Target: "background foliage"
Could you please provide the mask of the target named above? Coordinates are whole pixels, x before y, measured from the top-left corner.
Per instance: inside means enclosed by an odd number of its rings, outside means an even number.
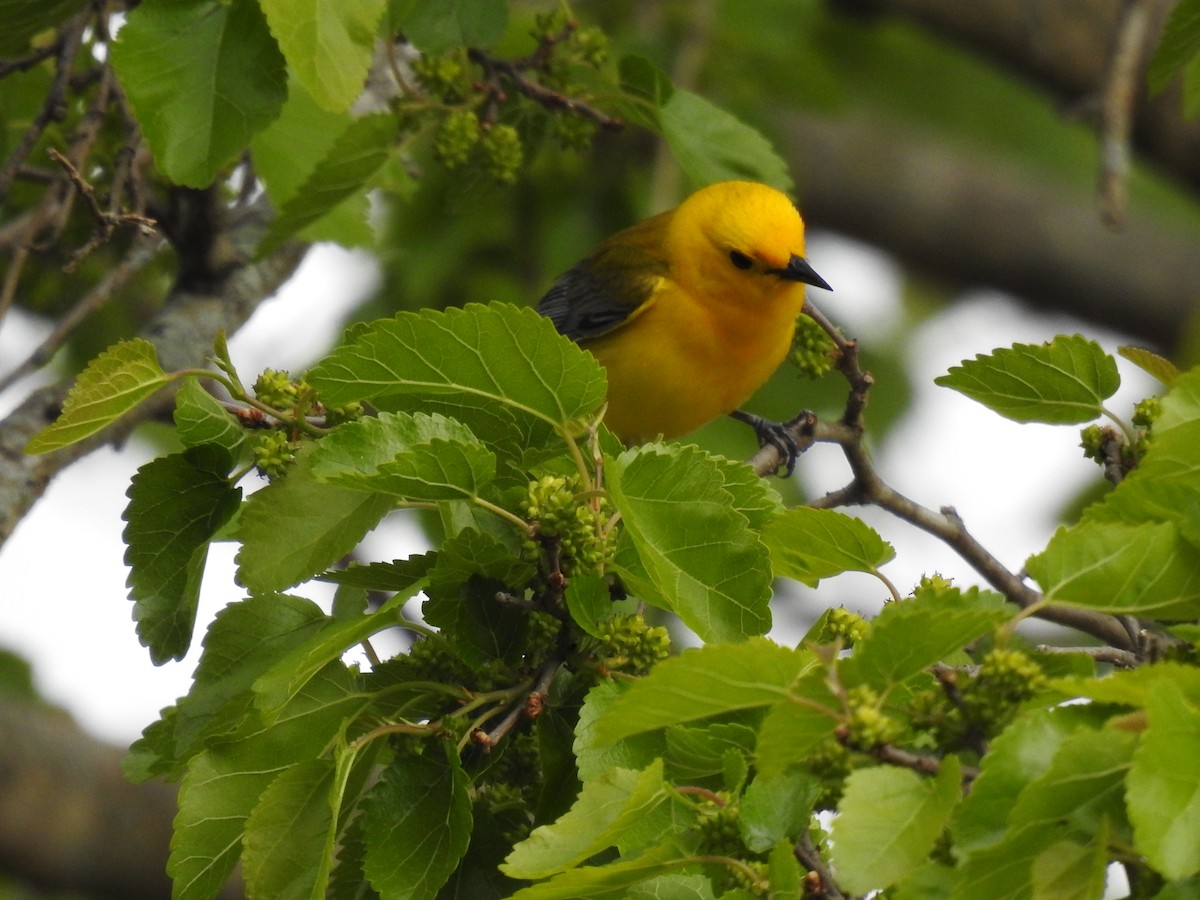
[[[209,543],[235,540],[244,598],[208,624],[192,690],[151,725],[124,762],[129,776],[181,783],[167,869],[176,897],[216,896],[238,861],[249,896],[783,896],[1100,896],[1114,864],[1139,898],[1196,893],[1197,695],[1196,373],[1188,370],[1191,311],[1200,282],[1197,233],[1196,4],[1094,3],[1066,28],[1063,10],[1014,1],[980,5],[977,19],[941,2],[537,5],[489,0],[302,3],[145,0],[137,5],[3,0],[0,51],[0,245],[6,254],[0,306],[60,324],[25,360],[6,360],[5,387],[51,360],[78,380],[27,392],[4,421],[0,503],[6,537],[59,469],[148,417],[175,426],[131,485],[124,533],[137,634],[156,663],[181,657],[197,638],[196,605]],[[858,347],[816,310],[798,364],[837,371],[804,386],[800,441],[840,448],[852,477],[808,505],[794,482],[767,482],[742,463],[744,436],[720,422],[688,444],[621,448],[596,420],[605,387],[597,364],[527,308],[549,280],[596,240],[704,182],[747,176],[798,192],[808,221],[883,245],[914,267],[905,307],[914,322],[961,283],[987,282],[1126,331],[1150,347],[1121,353],[1161,382],[1163,397],[1111,411],[1119,363],[1086,336],[1051,336],[966,360],[937,381],[1016,421],[1078,426],[1105,491],[1016,573],[994,558],[952,509],[929,510],[890,487],[867,452],[903,407],[902,340]],[[304,375],[237,372],[224,342],[320,239],[378,251],[385,282],[339,346]],[[773,585],[786,578],[812,586],[847,570],[874,574],[894,600],[871,620],[831,607],[795,647],[770,640]],[[874,505],[946,541],[980,574],[980,586],[953,585],[931,571],[915,586],[888,580],[889,543],[837,506]],[[132,894],[162,889],[153,852],[116,874],[99,865],[77,877],[47,845],[21,872],[36,881]],[[404,559],[348,561],[365,534],[395,509],[419,510],[436,550]],[[786,368],[754,403],[780,418],[798,413],[796,368]],[[1032,644],[1017,625],[1032,616],[1070,627],[1056,646]],[[340,585],[329,611],[290,591],[314,578]],[[28,715],[29,675],[13,663],[14,702]],[[402,651],[379,655],[379,635],[400,627]],[[1015,81],[980,60],[981,51],[1025,77]],[[343,661],[352,646],[366,646],[369,667]],[[31,829],[14,814],[0,834]]]

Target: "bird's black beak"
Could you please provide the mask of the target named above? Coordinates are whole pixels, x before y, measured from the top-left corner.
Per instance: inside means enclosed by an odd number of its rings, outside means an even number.
[[[774,274],[785,280],[800,282],[831,291],[831,286],[822,278],[815,271],[806,259],[793,253],[786,267],[771,269],[767,270],[768,274]]]

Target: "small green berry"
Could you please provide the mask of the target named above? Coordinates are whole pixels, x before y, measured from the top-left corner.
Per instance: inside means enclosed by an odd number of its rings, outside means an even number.
[[[260,433],[252,445],[252,454],[255,466],[262,476],[273,479],[284,476],[295,457],[300,442],[290,440],[285,432],[278,430],[271,430]]]
[[[497,123],[484,131],[479,142],[479,147],[482,153],[484,168],[495,180],[503,184],[514,184],[520,174],[524,160],[524,152],[520,136],[515,127],[504,123]]]
[[[446,169],[451,170],[461,167],[467,163],[480,137],[479,119],[472,110],[458,109],[448,114],[439,127],[435,139],[434,150],[438,160]]]
[[[804,376],[814,379],[822,377],[835,368],[837,357],[836,347],[830,337],[818,323],[807,315],[801,314],[797,319],[791,354],[791,360]]]

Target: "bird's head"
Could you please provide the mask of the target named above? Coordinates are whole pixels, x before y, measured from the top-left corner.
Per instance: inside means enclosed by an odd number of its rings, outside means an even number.
[[[714,184],[693,193],[676,211],[671,223],[671,260],[683,261],[672,276],[696,290],[708,289],[723,296],[753,302],[754,298],[792,292],[802,283],[830,290],[829,285],[814,271],[805,258],[804,223],[789,197],[771,187],[753,182],[731,181]]]

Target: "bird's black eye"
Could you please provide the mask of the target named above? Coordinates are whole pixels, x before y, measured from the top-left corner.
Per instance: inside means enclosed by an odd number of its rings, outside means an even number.
[[[731,250],[729,254],[730,260],[735,267],[742,270],[746,270],[752,267],[753,261],[750,257],[736,250]]]

